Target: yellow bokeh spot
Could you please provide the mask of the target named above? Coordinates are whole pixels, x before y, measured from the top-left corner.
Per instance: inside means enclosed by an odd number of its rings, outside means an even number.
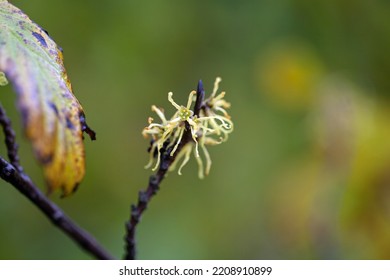
[[[260,54],[259,58],[256,63],[255,76],[256,81],[259,88],[260,92],[265,94],[269,99],[277,105],[292,109],[299,108],[304,108],[310,105],[315,95],[316,88],[323,74],[323,67],[321,62],[313,50],[304,44],[288,43],[278,43],[271,46]]]
[[[8,81],[4,73],[0,71],[0,86],[6,86],[8,83]]]

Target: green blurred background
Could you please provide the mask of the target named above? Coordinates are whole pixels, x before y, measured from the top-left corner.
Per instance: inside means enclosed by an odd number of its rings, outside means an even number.
[[[209,149],[213,162],[211,174],[203,180],[197,179],[197,166],[193,159],[183,170],[182,176],[170,172],[142,219],[137,232],[139,259],[390,259],[390,253],[390,19],[390,2],[383,0],[317,0],[212,1],[38,0],[31,1],[13,0],[15,4],[46,30],[64,50],[65,64],[76,95],[84,107],[89,125],[97,132],[97,142],[85,141],[87,156],[87,174],[77,193],[69,198],[59,200],[57,193],[51,197],[72,218],[95,236],[107,249],[118,257],[124,256],[124,222],[129,219],[130,204],[136,202],[138,191],[146,187],[151,171],[142,168],[148,162],[147,142],[141,135],[153,104],[172,110],[166,94],[173,90],[177,102],[184,103],[199,79],[203,80],[206,90],[210,94],[216,75],[223,78],[220,89],[227,92],[226,98],[232,105],[230,112],[236,128],[226,143]],[[0,180],[0,259],[89,259],[89,255],[83,252],[10,185]],[[1,101],[12,118],[20,141],[22,163],[35,182],[44,188],[41,169],[33,158],[30,144],[23,138],[12,87],[1,88]],[[0,150],[2,157],[7,153],[2,144]]]

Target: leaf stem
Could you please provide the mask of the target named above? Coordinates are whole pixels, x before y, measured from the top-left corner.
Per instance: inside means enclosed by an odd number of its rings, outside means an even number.
[[[130,220],[126,224],[126,234],[125,238],[126,244],[126,250],[124,258],[128,260],[136,260],[136,240],[135,238],[136,228],[140,221],[143,213],[147,208],[152,198],[156,194],[160,187],[160,184],[169,168],[174,161],[177,155],[184,146],[192,140],[191,130],[190,126],[186,121],[185,125],[186,129],[184,133],[181,141],[177,148],[175,153],[171,156],[170,155],[172,147],[161,152],[161,159],[159,168],[155,175],[150,176],[148,185],[146,189],[139,192],[137,205],[133,204],[131,206]],[[202,81],[200,79],[197,89],[197,96],[194,107],[194,114],[198,117],[202,104],[203,106],[204,92]]]

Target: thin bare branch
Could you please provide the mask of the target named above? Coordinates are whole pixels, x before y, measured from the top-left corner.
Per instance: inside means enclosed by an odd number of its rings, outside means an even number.
[[[7,150],[8,157],[10,162],[15,168],[18,172],[23,172],[23,168],[20,164],[20,162],[18,154],[18,146],[15,139],[16,139],[15,133],[12,127],[12,126],[11,122],[6,113],[0,102],[0,125],[2,126],[4,135],[5,137],[5,142]]]
[[[61,230],[67,234],[70,238],[86,251],[98,259],[113,259],[113,257],[103,249],[99,243],[88,233],[73,222],[56,204],[52,202],[35,186],[27,175],[19,173],[14,166],[1,157],[0,158],[0,177],[9,183],[22,193],[26,197],[45,214],[48,219]]]
[[[124,258],[128,260],[132,260],[136,259],[136,240],[135,238],[136,228],[140,221],[143,213],[147,208],[152,198],[157,192],[159,190],[161,181],[164,179],[166,173],[178,154],[179,154],[182,148],[188,143],[193,140],[192,138],[190,125],[186,121],[185,125],[186,129],[180,143],[175,152],[172,156],[170,155],[172,147],[162,150],[160,165],[155,175],[150,176],[147,189],[139,192],[138,201],[136,205],[131,205],[131,210],[130,219],[126,224],[126,234],[125,238],[126,244],[126,252]],[[194,114],[198,116],[204,99],[204,91],[202,81],[199,81],[197,89],[197,97],[194,109]]]

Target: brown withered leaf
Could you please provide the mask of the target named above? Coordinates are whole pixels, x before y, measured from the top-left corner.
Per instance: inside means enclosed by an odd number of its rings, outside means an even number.
[[[49,192],[62,188],[62,193],[65,197],[74,191],[85,175],[85,156],[83,140],[83,131],[87,132],[94,141],[96,135],[86,124],[82,107],[73,94],[70,82],[66,73],[63,63],[62,51],[43,29],[33,22],[19,9],[4,0],[0,0],[0,72],[4,72],[7,78],[13,86],[18,96],[18,107],[21,113],[26,137],[32,142],[35,155],[43,166]]]

